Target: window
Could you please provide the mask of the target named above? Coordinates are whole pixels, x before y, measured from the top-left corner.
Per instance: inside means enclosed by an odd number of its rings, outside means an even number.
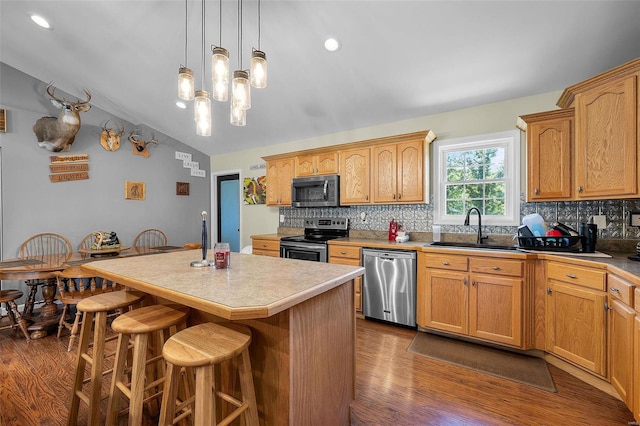
[[[482,213],[482,223],[490,225],[515,226],[520,223],[520,166],[520,132],[512,131],[440,141],[434,141],[434,224],[443,224],[462,225],[467,211],[474,206]]]

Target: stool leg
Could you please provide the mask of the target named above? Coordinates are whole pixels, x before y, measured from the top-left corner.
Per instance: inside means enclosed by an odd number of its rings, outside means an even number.
[[[119,383],[125,380],[125,366],[128,355],[129,338],[130,336],[126,334],[120,334],[118,337],[117,348],[115,358],[115,362],[113,370],[109,396],[106,422],[107,426],[117,425],[118,421],[119,405],[122,393]],[[82,327],[84,328],[84,319]]]
[[[134,353],[132,366],[131,387],[131,394],[129,408],[129,425],[137,425],[141,424],[143,408],[146,368],[146,353],[148,349],[149,334],[136,334],[134,337]]]
[[[70,409],[67,421],[67,426],[72,426],[77,424],[80,399],[80,393],[82,392],[82,388],[86,363],[84,356],[87,352],[93,323],[94,314],[90,312],[86,312],[83,316],[83,320],[78,347],[75,377],[74,384],[72,391],[72,395]]]
[[[178,395],[181,368],[170,363],[167,363],[164,389],[163,394],[159,421],[158,426],[171,426],[175,417],[176,400]]]
[[[103,372],[105,339],[106,335],[106,326],[107,312],[102,311],[96,313],[94,329],[93,350],[93,356],[91,372],[91,380],[89,402],[89,425],[99,424],[100,420],[100,406]]]
[[[64,325],[68,309],[68,304],[64,304],[63,310],[61,315],[60,318],[58,327],[57,336],[58,340],[61,337],[62,331],[65,327]]]
[[[69,352],[72,350],[73,344],[76,338],[78,333],[78,329],[80,321],[81,314],[80,312],[76,312],[75,318],[70,333],[70,338],[67,351]]]
[[[5,303],[7,312],[13,324],[17,323],[19,327],[25,336],[26,340],[30,340],[30,336],[27,329],[27,323],[19,312],[15,301],[9,301]]]
[[[240,383],[243,400],[248,404],[248,408],[244,413],[245,421],[246,425],[258,425],[259,421],[255,396],[255,391],[248,349],[244,349],[241,354],[241,358],[238,367],[239,371]]]
[[[214,420],[215,416],[215,399],[212,390],[212,385],[214,378],[213,370],[212,366],[196,367],[195,399],[194,420],[194,426],[209,426],[216,423]]]

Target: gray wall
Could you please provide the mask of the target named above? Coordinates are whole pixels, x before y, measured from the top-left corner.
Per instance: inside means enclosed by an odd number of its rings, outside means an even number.
[[[123,123],[126,131],[118,151],[108,152],[101,147],[99,140],[102,125],[112,116],[94,106],[87,112],[81,113],[82,126],[70,151],[57,154],[89,154],[89,180],[53,183],[49,179],[50,152],[39,147],[32,128],[37,119],[46,115],[58,115],[59,110],[55,109],[44,92],[46,84],[0,62],[0,107],[7,110],[7,133],[0,133],[2,200],[2,259],[17,258],[20,244],[32,235],[43,232],[61,233],[71,241],[75,249],[86,234],[99,230],[116,231],[123,245],[131,245],[136,234],[146,228],[159,228],[167,234],[169,245],[179,245],[201,239],[201,210],[209,211],[211,206],[210,175],[210,157],[160,133],[154,132],[160,146],[150,146],[150,158],[134,155],[127,137],[130,131],[138,127],[144,139],[150,138],[153,130],[114,118],[108,125]],[[146,182],[146,196],[144,201],[127,200],[123,197],[126,180]],[[189,169],[183,167],[182,161],[175,159],[175,151],[190,153],[193,161],[200,162],[200,169],[206,170],[206,177],[191,177]],[[190,182],[190,196],[176,196],[176,182]],[[56,96],[72,100],[75,96],[56,90]],[[3,282],[3,288],[14,287],[20,283]],[[91,84],[89,77],[87,82],[78,82],[79,89]]]

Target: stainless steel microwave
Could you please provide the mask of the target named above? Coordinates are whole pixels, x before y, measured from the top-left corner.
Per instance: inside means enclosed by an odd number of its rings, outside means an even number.
[[[317,176],[298,178],[293,178],[291,187],[292,195],[292,207],[335,207],[339,206],[340,193],[339,192],[339,175],[325,175],[323,176]]]

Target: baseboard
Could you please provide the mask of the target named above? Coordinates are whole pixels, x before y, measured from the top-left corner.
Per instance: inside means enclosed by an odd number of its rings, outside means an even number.
[[[622,401],[622,400],[611,384],[604,379],[596,376],[582,369],[551,354],[544,354],[544,360],[548,363],[564,371],[578,379]]]

